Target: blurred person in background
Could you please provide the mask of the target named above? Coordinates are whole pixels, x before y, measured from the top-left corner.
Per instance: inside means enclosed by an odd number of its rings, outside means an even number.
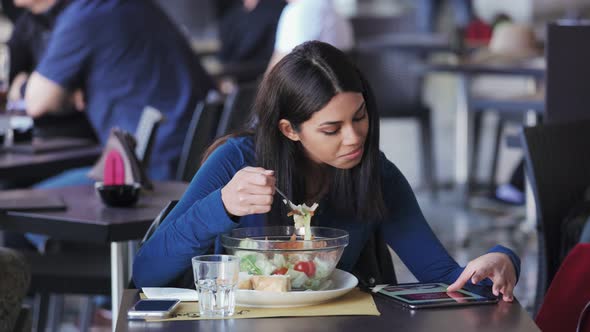
[[[14,6],[27,8],[17,18],[10,38],[8,42],[10,64],[9,73],[8,109],[25,111],[24,96],[29,75],[33,72],[40,61],[45,51],[58,16],[66,6],[66,1],[58,2],[54,0],[38,1],[37,5],[28,7],[27,2],[20,0],[14,0]],[[60,109],[59,112],[43,116],[35,121],[35,134],[42,137],[51,136],[62,136],[81,137],[96,140],[95,134],[84,113],[80,113],[85,107],[81,89],[77,89]]]
[[[282,11],[285,6],[285,2],[280,0],[242,0],[227,11],[220,22],[220,32],[221,48],[219,56],[222,62],[227,63],[252,62],[253,61],[267,63],[270,59],[273,52],[278,21]]]
[[[1,0],[0,5],[1,3],[2,9],[2,13],[14,24],[20,15],[22,14],[23,10],[19,8],[14,5],[13,0]]]
[[[354,39],[352,27],[349,21],[337,12],[334,5],[333,0],[287,0],[288,4],[283,10],[278,24],[273,55],[267,69],[267,74],[272,67],[295,47],[307,41],[316,40],[331,44],[343,51],[350,51],[354,45]]]
[[[10,52],[10,90],[9,97],[12,101],[16,101],[24,97],[24,91],[29,74],[33,71],[40,60],[45,50],[57,17],[61,11],[65,8],[65,2],[57,5],[55,0],[48,0],[37,6],[32,6],[27,10],[23,10],[16,20],[8,44]],[[25,5],[22,0],[14,0],[14,5],[19,7]]]
[[[150,177],[159,180],[174,178],[181,152],[182,144],[194,109],[198,101],[203,100],[209,90],[213,88],[213,82],[201,66],[188,42],[175,25],[152,0],[108,0],[100,1],[80,0],[76,1],[58,0],[15,0],[17,4],[30,10],[44,3],[53,2],[57,4],[65,3],[65,7],[58,16],[46,49],[38,65],[28,80],[25,97],[28,114],[35,118],[58,111],[72,92],[80,88],[84,96],[85,112],[101,143],[105,143],[111,128],[118,127],[131,133],[135,131],[144,107],[149,105],[162,112],[166,120],[160,127],[153,147],[153,158],[147,168]],[[88,182],[85,172],[78,170],[65,175],[68,183]]]

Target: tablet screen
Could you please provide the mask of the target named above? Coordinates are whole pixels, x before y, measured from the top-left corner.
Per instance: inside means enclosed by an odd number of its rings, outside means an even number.
[[[485,292],[483,287],[472,287],[468,290],[463,288],[455,292],[446,292],[448,285],[443,283],[427,283],[425,284],[410,284],[388,285],[382,285],[376,286],[372,291],[378,294],[384,295],[406,306],[414,308],[471,304],[486,303],[494,303],[499,300],[490,293]]]

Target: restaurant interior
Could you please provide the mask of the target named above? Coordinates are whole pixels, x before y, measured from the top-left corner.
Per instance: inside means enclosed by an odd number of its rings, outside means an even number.
[[[231,331],[302,330],[340,331],[364,329],[412,331],[590,331],[590,221],[590,94],[587,90],[590,74],[590,0],[287,0],[150,0],[170,19],[202,69],[203,85],[187,89],[206,91],[189,101],[190,109],[180,120],[164,108],[176,102],[154,102],[154,95],[137,93],[145,102],[134,100],[133,126],[115,105],[126,96],[123,91],[146,88],[151,75],[129,74],[112,102],[98,102],[108,84],[96,85],[97,76],[117,71],[120,80],[131,65],[99,72],[99,56],[85,58],[79,66],[54,59],[69,53],[56,51],[71,39],[56,36],[79,8],[92,17],[92,0],[3,0],[0,20],[0,235],[0,331]],[[274,293],[264,309],[246,306],[238,293],[234,316],[208,320],[194,300],[182,301],[181,313],[159,319],[134,320],[129,313],[140,298],[151,298],[134,272],[141,253],[155,250],[153,237],[188,203],[182,199],[198,186],[199,174],[209,170],[201,159],[215,139],[257,126],[250,113],[266,77],[286,67],[281,65],[293,47],[280,49],[279,38],[298,40],[306,35],[341,49],[370,85],[379,117],[379,150],[401,171],[411,188],[426,221],[450,257],[466,270],[498,244],[516,256],[515,271],[514,302],[500,296],[498,303],[456,307],[409,309],[375,295],[358,274],[345,272],[357,281],[351,288],[365,296],[350,312],[336,299],[288,309],[274,304],[282,293]],[[370,284],[438,283],[414,275],[415,263],[388,245],[383,258],[378,249],[375,263],[382,276],[367,279]],[[68,110],[38,116],[36,97],[60,85],[62,106],[67,98]],[[33,49],[28,73],[20,77],[25,56],[15,52],[15,44],[43,40],[43,50]],[[161,78],[179,77],[179,81],[166,83],[178,100],[185,97],[186,76],[157,73]],[[303,22],[286,21],[287,11],[305,3],[315,13],[300,16]],[[171,169],[159,174],[150,169],[173,151],[179,150]],[[26,14],[42,26],[40,36],[22,26]],[[55,180],[62,172],[86,176],[85,183]],[[144,67],[140,71],[175,71],[173,56],[162,67]],[[146,34],[136,39],[160,38],[151,21],[145,21]],[[111,107],[110,114],[103,120],[91,115],[92,108]],[[75,79],[60,81],[72,67],[81,68]],[[330,36],[323,29],[352,34],[347,38]],[[415,255],[428,255],[420,252],[425,243],[411,243]],[[304,270],[299,263],[292,268],[309,276],[320,271]],[[126,1],[103,0],[115,8]],[[225,210],[235,223],[239,218],[226,206]],[[320,290],[307,290],[298,293],[329,292],[330,286]],[[117,44],[97,44],[114,52]],[[484,276],[496,281],[499,269]],[[147,66],[150,56],[143,54],[139,62]],[[206,249],[197,248],[193,256],[202,255]],[[41,13],[34,12],[38,3],[44,8]],[[165,144],[166,136],[179,138]],[[91,45],[93,37],[79,43]],[[164,45],[155,45],[165,55]]]

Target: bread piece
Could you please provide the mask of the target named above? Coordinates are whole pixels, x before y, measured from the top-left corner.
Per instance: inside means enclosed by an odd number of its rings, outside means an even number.
[[[289,276],[283,275],[274,275],[270,276],[252,276],[251,281],[252,285],[252,289],[260,291],[279,292],[287,292],[291,290],[291,282]]]
[[[244,279],[239,281],[237,285],[238,290],[239,289],[250,290],[252,289],[252,284],[251,279]]]
[[[252,275],[250,275],[246,272],[239,272],[238,282],[237,287],[239,289],[250,290],[252,289],[252,285],[251,280]]]

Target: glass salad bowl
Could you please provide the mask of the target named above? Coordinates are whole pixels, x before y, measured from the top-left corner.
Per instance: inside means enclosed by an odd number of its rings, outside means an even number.
[[[222,235],[222,244],[229,254],[241,257],[240,271],[253,275],[286,275],[290,277],[292,289],[297,290],[309,289],[314,290],[330,289],[331,284],[330,277],[349,241],[348,232],[339,229],[322,227],[311,227],[312,240],[303,240],[304,228],[296,228],[292,226],[237,228],[226,234]]]

